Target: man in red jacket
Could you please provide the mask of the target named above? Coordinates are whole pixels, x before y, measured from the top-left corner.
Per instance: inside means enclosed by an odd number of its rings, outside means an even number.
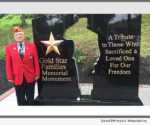
[[[22,28],[20,27],[14,27],[13,29],[14,37],[15,41],[14,41],[6,47],[6,74],[8,81],[14,84],[16,92],[17,100],[18,105],[32,105],[34,101],[34,89],[35,81],[39,79],[40,73],[39,62],[38,55],[36,50],[36,46],[32,43],[29,43],[26,39],[25,41],[25,36]]]

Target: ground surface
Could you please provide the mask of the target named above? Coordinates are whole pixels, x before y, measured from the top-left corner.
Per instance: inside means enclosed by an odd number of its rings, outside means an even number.
[[[0,96],[0,101],[1,99],[0,104],[0,108],[1,106],[4,107],[10,106],[12,107],[17,105],[16,101],[16,97],[14,89],[12,89],[10,90],[4,94]],[[150,86],[148,85],[140,85],[139,88],[139,96],[144,105],[150,105],[150,93],[149,95],[150,91]],[[80,84],[80,89],[82,94],[90,94],[92,88],[92,84]],[[36,91],[35,92],[35,98],[37,95],[37,85],[35,88]]]

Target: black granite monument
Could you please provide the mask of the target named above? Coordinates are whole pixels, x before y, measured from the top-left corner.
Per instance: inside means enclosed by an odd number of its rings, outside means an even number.
[[[48,104],[57,104],[65,100],[64,104],[96,105],[143,105],[138,96],[139,78],[139,64],[140,48],[141,26],[141,15],[137,14],[95,14],[79,15],[78,17],[85,16],[88,20],[88,24],[87,28],[98,34],[98,43],[100,52],[100,56],[95,64],[93,72],[93,88],[91,97],[84,99],[80,93],[78,85],[78,72],[76,64],[73,56],[74,50],[74,42],[71,40],[66,40],[62,37],[65,30],[77,21],[76,16],[72,15],[59,15],[45,15],[37,17],[33,20],[33,28],[34,40],[37,47],[40,59],[41,73],[41,77],[38,82],[39,94],[39,100]],[[80,96],[80,101],[75,99]]]
[[[38,80],[39,95],[38,100],[43,103],[49,103],[51,104],[55,102],[58,103],[62,103],[62,101],[67,100],[76,100],[78,96],[79,97],[80,97],[80,93],[78,85],[79,78],[78,77],[78,73],[77,66],[75,60],[73,56],[74,52],[74,44],[73,40],[67,40],[63,38],[63,34],[66,28],[73,24],[74,19],[73,15],[43,15],[33,19],[33,26],[34,40],[37,47],[40,61],[41,72],[41,76],[39,82]],[[49,46],[48,44],[47,42],[49,42]]]
[[[95,70],[93,82],[93,86],[92,97],[93,99],[97,99],[103,101],[108,101],[115,104],[115,102],[117,102],[116,104],[121,104],[122,102],[128,104],[142,105],[142,102],[140,100],[138,96],[139,78],[139,65],[140,47],[141,25],[141,15],[135,14],[102,14],[100,15],[97,14],[93,15],[88,15],[88,28],[97,33],[98,35],[98,40],[100,52],[100,56],[95,66]]]

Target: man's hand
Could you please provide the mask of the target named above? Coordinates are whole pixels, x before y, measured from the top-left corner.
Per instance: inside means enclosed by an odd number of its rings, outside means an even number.
[[[10,83],[14,83],[14,81],[12,80],[8,80]]]
[[[35,80],[37,80],[41,77],[39,76],[37,76],[36,75]]]

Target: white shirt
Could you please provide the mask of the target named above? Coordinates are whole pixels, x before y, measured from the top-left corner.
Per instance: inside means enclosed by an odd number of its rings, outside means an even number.
[[[20,48],[21,50],[21,54],[22,52],[24,55],[25,51],[25,43],[23,42],[21,42],[22,44],[22,49],[21,49],[20,44],[20,42],[17,42],[18,53],[19,52],[20,54]]]

